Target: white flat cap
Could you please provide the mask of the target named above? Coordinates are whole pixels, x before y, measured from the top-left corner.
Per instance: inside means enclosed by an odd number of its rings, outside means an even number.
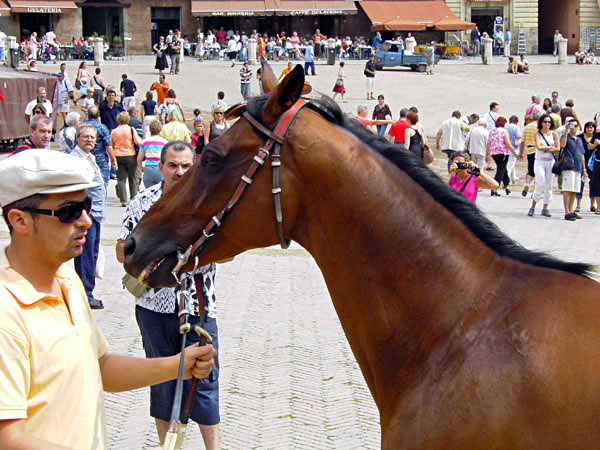
[[[7,158],[0,162],[0,205],[6,205],[35,194],[47,194],[71,192],[98,186],[98,183],[94,182],[94,172],[88,163],[82,158],[47,149],[30,149],[21,152]]]

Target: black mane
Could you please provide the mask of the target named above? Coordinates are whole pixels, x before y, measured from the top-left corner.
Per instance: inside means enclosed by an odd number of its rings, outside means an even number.
[[[510,258],[519,262],[540,267],[559,270],[582,276],[590,276],[594,269],[591,264],[566,262],[553,257],[545,253],[528,250],[507,236],[471,202],[467,200],[456,190],[445,183],[410,152],[402,152],[384,138],[376,135],[368,130],[360,124],[346,116],[335,102],[327,96],[322,95],[318,97],[311,97],[308,107],[318,113],[328,121],[349,131],[361,141],[382,155],[410,177],[414,181],[423,187],[434,199],[457,217],[479,239],[487,246],[501,256]],[[260,111],[268,97],[257,97],[248,102],[248,112],[258,120],[262,120]]]

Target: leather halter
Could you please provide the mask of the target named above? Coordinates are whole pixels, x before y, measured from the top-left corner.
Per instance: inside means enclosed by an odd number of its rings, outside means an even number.
[[[272,191],[274,202],[275,216],[280,245],[284,250],[290,246],[290,240],[285,237],[281,200],[280,173],[281,162],[280,157],[281,146],[285,141],[287,132],[298,113],[307,103],[304,99],[299,99],[287,110],[281,115],[274,129],[270,129],[253,117],[246,110],[242,115],[254,128],[267,137],[266,141],[254,157],[250,165],[241,178],[240,182],[228,202],[207,224],[202,231],[202,236],[182,254],[178,253],[178,262],[171,272],[179,283],[178,272],[187,262],[189,257],[193,255],[195,259],[201,254],[209,240],[214,234],[214,229],[220,227],[225,218],[238,202],[252,181],[258,170],[264,163],[270,154],[272,159]]]

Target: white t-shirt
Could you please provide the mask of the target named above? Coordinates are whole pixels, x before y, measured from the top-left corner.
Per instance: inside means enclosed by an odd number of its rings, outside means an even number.
[[[471,130],[467,137],[466,144],[471,155],[478,155],[485,156],[487,150],[488,132],[486,128],[482,126],[477,126]]]
[[[229,39],[228,44],[228,52],[237,52],[237,44],[235,40],[236,39]]]
[[[52,31],[50,30],[45,34],[46,40],[48,44],[53,45],[56,38],[56,34]]]
[[[448,149],[456,151],[462,151],[464,148],[464,136],[461,128],[462,122],[457,117],[452,117],[442,123],[441,128],[442,132],[441,141],[441,147],[443,151]]]
[[[489,132],[495,128],[496,128],[495,123],[495,122],[497,118],[497,113],[490,111],[489,111],[482,117],[486,120],[487,124],[487,128],[488,132]]]
[[[28,103],[25,110],[25,114],[31,116],[32,114],[33,109],[38,102],[37,98]],[[46,114],[49,118],[53,110],[52,103],[48,100],[46,99],[43,104],[46,110]]]

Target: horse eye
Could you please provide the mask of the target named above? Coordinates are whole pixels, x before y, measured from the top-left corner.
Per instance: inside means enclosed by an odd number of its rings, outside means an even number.
[[[211,151],[207,151],[204,158],[203,165],[207,167],[214,168],[219,166],[221,162],[221,158],[215,153]]]

